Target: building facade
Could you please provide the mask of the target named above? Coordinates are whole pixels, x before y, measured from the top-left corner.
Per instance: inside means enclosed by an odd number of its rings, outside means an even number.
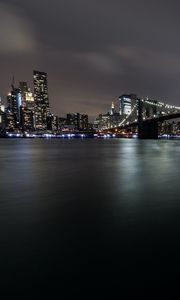
[[[9,115],[11,120],[11,123],[14,128],[14,130],[16,129],[20,129],[21,127],[21,110],[22,102],[21,91],[19,88],[15,88],[12,84],[12,88],[11,90],[8,94],[7,99],[7,115]]]
[[[35,104],[33,95],[29,87],[28,86],[27,82],[20,82],[19,85],[19,89],[20,87],[22,101],[21,110],[21,122],[22,130],[25,131],[33,131],[35,127]]]
[[[6,125],[6,120],[5,107],[3,104],[2,106],[1,99],[0,97],[0,133],[4,132]]]
[[[42,72],[38,71],[34,71],[33,73],[34,91],[35,111],[35,129],[38,130],[47,130],[47,117],[50,111],[49,108],[48,86],[47,81],[47,73]]]
[[[128,95],[125,94],[119,97],[119,112],[120,116],[125,117],[129,116],[129,121],[133,121],[133,120],[137,119],[138,112],[137,101],[138,100],[136,95],[132,94]]]
[[[71,114],[67,114],[66,123],[66,125],[70,126],[74,126],[74,128],[75,130],[84,131],[88,130],[88,115],[78,113],[75,113]]]

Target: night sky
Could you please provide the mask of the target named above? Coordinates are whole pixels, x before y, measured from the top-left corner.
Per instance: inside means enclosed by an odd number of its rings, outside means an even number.
[[[50,105],[54,113],[63,116],[68,112],[88,113],[91,118],[108,110],[112,100],[116,101],[119,95],[126,93],[135,93],[141,97],[147,96],[180,106],[180,39],[179,35],[180,21],[180,1],[144,0],[37,0],[27,1],[23,0],[0,0],[0,93],[4,101],[14,74],[17,85],[20,80],[28,81],[32,89],[32,75],[33,69],[48,72],[48,77]]]

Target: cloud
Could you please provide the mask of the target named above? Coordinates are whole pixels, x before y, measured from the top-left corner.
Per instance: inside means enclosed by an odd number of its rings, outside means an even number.
[[[86,112],[92,115],[107,110],[112,100],[116,99],[122,93],[136,93],[141,97],[147,96],[161,99],[170,103],[179,105],[180,93],[179,83],[180,73],[180,61],[179,57],[180,43],[178,36],[180,2],[176,0],[172,1],[154,0],[149,1],[139,0],[45,0],[33,0],[29,1],[19,0],[0,0],[0,62],[2,75],[0,79],[0,93],[5,96],[10,79],[14,74],[17,80],[27,80],[32,87],[32,70],[36,68],[48,73],[50,103],[53,110],[59,114],[76,110]]]
[[[149,72],[153,72],[156,71],[156,75],[158,73],[165,73],[165,72],[172,75],[175,74],[180,74],[180,59],[179,55],[178,55],[172,51],[171,53],[167,52],[165,48],[164,51],[158,49],[152,48],[137,47],[131,46],[133,47],[125,46],[115,46],[117,47],[112,47],[112,52],[121,60],[125,62],[128,62],[134,66],[135,66],[140,69],[144,69]]]
[[[10,6],[0,4],[0,53],[3,54],[8,54],[27,53],[35,51],[37,47],[37,44],[34,37],[31,26],[25,18],[19,14]]]

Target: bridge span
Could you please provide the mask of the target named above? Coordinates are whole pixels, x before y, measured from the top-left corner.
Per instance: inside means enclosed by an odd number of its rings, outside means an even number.
[[[157,139],[159,134],[158,132],[159,124],[167,120],[175,119],[176,118],[180,118],[180,107],[175,106],[167,104],[160,102],[141,99],[137,99],[136,103],[134,105],[131,110],[131,111],[128,115],[124,116],[124,118],[119,124],[119,126],[109,128],[108,130],[114,132],[114,130],[126,129],[134,127],[137,127],[138,131],[138,138],[143,139]],[[149,114],[150,108],[153,108],[153,114]]]

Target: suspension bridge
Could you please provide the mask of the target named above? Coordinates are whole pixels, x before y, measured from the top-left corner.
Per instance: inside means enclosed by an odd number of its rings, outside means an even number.
[[[176,118],[180,118],[180,107],[153,100],[145,99],[136,99],[132,105],[130,113],[126,115],[118,125],[112,128],[112,127],[107,130],[114,132],[114,130],[128,129],[130,128],[137,127],[138,131],[138,137],[141,139],[158,139],[158,132],[159,124],[167,120],[175,119]]]

